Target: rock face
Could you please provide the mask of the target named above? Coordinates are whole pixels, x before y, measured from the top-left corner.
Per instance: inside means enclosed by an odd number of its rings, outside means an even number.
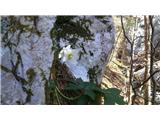
[[[153,33],[153,49],[152,53],[153,59],[153,72],[158,71],[156,70],[160,70],[160,36],[159,38],[160,34],[160,23],[159,18],[160,16],[154,16],[152,21],[154,30]],[[143,53],[144,51],[144,46],[143,39],[141,39],[145,37],[141,37],[137,43],[136,41],[136,46],[135,53],[138,53],[137,58],[135,59],[138,64],[143,66],[143,62],[145,61],[142,61],[140,56],[144,57]],[[156,96],[155,100],[156,104],[160,104],[159,87],[160,89],[160,79],[159,81],[160,72],[158,72],[154,75],[153,76],[156,83]],[[142,68],[137,71],[134,72],[135,79],[136,78],[140,80],[144,80],[144,74],[145,68],[142,67]],[[143,32],[139,35],[143,36]],[[149,68],[150,68],[149,64],[148,67]],[[143,24],[144,23],[140,24],[143,25]]]
[[[54,46],[53,40],[50,35],[51,30],[56,26],[57,17],[53,16],[25,16],[27,17],[19,16],[14,16],[10,17],[9,16],[5,17],[2,17],[2,43],[1,47],[2,63],[3,68],[1,75],[1,104],[45,104],[45,96],[44,85],[45,81],[44,76],[47,78],[49,77],[50,69],[53,59],[54,55],[53,56],[54,50],[50,49]],[[76,55],[65,53],[67,55],[66,60],[63,61],[68,67],[70,71],[76,78],[80,78],[85,81],[97,81],[99,84],[101,81],[102,75],[104,71],[108,56],[109,56],[114,44],[114,35],[115,33],[113,24],[112,17],[108,16],[101,17],[97,16],[77,16],[72,19],[73,22],[78,23],[82,18],[90,22],[83,23],[81,22],[80,26],[85,26],[88,30],[91,35],[91,37],[78,36],[78,37],[75,43],[69,41],[66,37],[60,37],[58,43],[62,50],[67,46],[71,45],[71,51],[76,51]],[[72,39],[72,34],[68,36]],[[64,58],[63,54],[61,58]],[[71,61],[74,60],[75,62]]]
[[[114,35],[115,33],[112,18],[107,16],[102,18],[100,18],[93,16],[87,16],[87,17],[84,16],[74,17],[73,21],[79,21],[77,20],[82,19],[85,17],[85,19],[90,21],[91,24],[89,25],[88,23],[88,26],[89,30],[92,35],[91,39],[86,40],[85,38],[81,37],[78,38],[78,40],[75,45],[73,45],[75,51],[77,51],[78,57],[78,59],[75,58],[77,62],[74,65],[73,62],[66,62],[66,63],[70,70],[76,78],[82,78],[83,81],[91,81],[91,79],[100,83],[102,79],[102,75],[104,71],[105,67],[105,65],[107,62],[107,58],[109,55],[113,47],[114,41]],[[61,48],[62,48],[71,44],[65,41],[68,41],[65,39],[61,39],[61,45],[60,43]],[[74,55],[73,58],[74,60]],[[95,75],[95,79],[94,77]]]
[[[17,17],[15,16],[14,18],[8,17],[2,17],[2,38],[5,37],[5,33],[9,30],[12,24],[16,25],[13,25],[13,30],[15,27],[16,31],[14,33],[10,32],[8,33],[9,37],[12,36],[10,40],[2,40],[2,47],[1,45],[2,53],[2,65],[8,68],[8,69],[12,69],[13,68],[12,61],[15,66],[18,60],[20,61],[21,60],[17,57],[19,53],[21,58],[22,62],[18,62],[20,63],[17,68],[16,73],[23,78],[28,79],[27,75],[27,71],[30,72],[35,72],[35,76],[32,81],[27,80],[30,82],[26,85],[25,85],[16,79],[15,78],[12,73],[8,73],[4,71],[2,71],[1,80],[1,93],[2,91],[1,100],[2,104],[43,104],[45,103],[44,98],[44,82],[41,77],[40,75],[41,73],[40,69],[42,69],[46,74],[47,77],[49,73],[49,68],[51,65],[53,57],[53,55],[51,51],[52,42],[49,34],[51,29],[52,28],[55,21],[55,17],[53,16],[40,16],[36,19],[37,21],[36,26],[34,26],[34,22],[31,20],[29,20],[33,18]],[[20,26],[25,27],[22,25],[26,25],[28,30],[24,31],[20,34],[19,34],[21,30]],[[16,23],[17,24],[9,22],[13,22],[10,20],[15,20]],[[33,95],[30,95],[29,90],[31,90]],[[11,46],[11,50],[8,44],[7,46],[7,41]],[[38,27],[34,29],[33,30],[28,28],[33,28]],[[16,46],[15,46],[10,43],[15,43]],[[34,30],[37,30],[38,32],[34,32]],[[19,38],[19,43],[17,43],[18,41],[18,36]],[[36,34],[39,32],[41,35]],[[20,24],[17,23],[20,22]]]
[[[153,44],[155,52],[153,57],[155,62],[153,67],[153,71],[160,70],[160,19],[159,21],[160,16],[154,16],[153,21],[154,33],[153,33],[154,35],[153,40]],[[156,82],[156,93],[155,100],[156,104],[160,104],[160,72],[159,72],[154,75],[154,79]]]
[[[154,16],[153,20],[154,32],[153,43],[154,47],[156,47],[155,49],[155,53],[154,57],[155,61],[156,61],[160,60],[160,19],[159,21],[160,17],[160,16]]]

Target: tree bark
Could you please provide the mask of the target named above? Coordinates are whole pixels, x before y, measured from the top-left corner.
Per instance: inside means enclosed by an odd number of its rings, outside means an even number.
[[[145,61],[145,68],[144,79],[145,81],[148,77],[148,69],[149,71],[148,66],[148,54],[149,50],[148,39],[148,31],[149,33],[148,29],[147,16],[144,16],[144,33],[145,39],[144,37],[145,49],[145,59],[144,57]],[[149,86],[149,82],[147,82],[144,86],[144,93],[145,103],[143,104],[147,105],[149,101],[149,96],[148,92],[149,88],[148,90]]]

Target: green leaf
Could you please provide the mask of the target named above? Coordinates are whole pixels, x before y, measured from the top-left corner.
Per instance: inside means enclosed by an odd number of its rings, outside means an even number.
[[[107,88],[109,89],[105,89],[104,92],[110,94],[110,93],[116,95],[120,95],[121,91],[119,89],[115,88]]]
[[[65,90],[78,90],[83,89],[77,84],[73,83],[69,83],[65,88]]]
[[[87,91],[86,89],[84,95],[86,95],[92,99],[93,100],[95,100],[96,96],[96,95],[93,91],[88,89]]]
[[[122,105],[126,104],[124,101],[122,96],[120,96],[120,92],[122,92],[118,89],[114,88],[110,88],[105,90],[104,91],[105,94],[104,99],[104,104],[107,105],[113,105],[117,104]]]
[[[115,103],[115,96],[111,95],[105,95],[104,98],[104,104],[107,105],[115,105],[116,101]]]
[[[121,96],[120,96],[118,97],[117,98],[116,103],[120,105],[125,105],[127,103],[122,99],[125,99]]]
[[[84,93],[83,94],[83,95],[77,99],[76,98],[75,104],[82,104],[80,105],[89,104],[96,104],[97,102],[97,95],[104,96],[104,104],[107,105],[113,105],[117,104],[122,105],[126,103],[123,101],[123,97],[121,96],[120,95],[121,91],[120,90],[116,88],[102,89],[98,87],[95,83],[85,82],[80,79],[80,80],[70,82],[65,89],[66,90],[76,91],[79,90]]]
[[[56,87],[56,86],[53,80],[52,80],[48,82],[48,88],[50,91],[54,91]]]
[[[88,97],[89,96],[83,95],[77,100],[77,105],[87,105],[89,100]]]

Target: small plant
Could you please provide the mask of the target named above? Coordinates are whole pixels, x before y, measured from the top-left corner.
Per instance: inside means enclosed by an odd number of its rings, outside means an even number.
[[[122,96],[120,96],[121,91],[119,89],[115,88],[113,88],[103,89],[98,86],[94,83],[89,82],[85,82],[80,79],[81,80],[75,81],[74,81],[68,84],[68,85],[65,89],[65,90],[76,91],[80,90],[82,91],[82,95],[80,97],[73,101],[73,104],[84,105],[94,105],[99,104],[99,97],[104,98],[104,104],[107,105],[113,105],[117,104],[122,105],[127,104],[124,101]]]
[[[69,62],[72,64],[75,64],[76,66],[77,62],[78,58],[79,58],[79,54],[77,53],[80,51],[71,48],[71,45],[67,45],[69,46],[63,48],[60,52],[58,58],[62,60],[61,61],[62,63]]]
[[[71,45],[73,47],[75,47],[76,42],[80,39],[78,38],[83,38],[85,40],[92,40],[93,35],[90,30],[88,26],[92,24],[91,21],[84,16],[83,18],[77,18],[80,20],[75,20],[76,16],[57,16],[56,18],[56,22],[54,23],[54,27],[51,29],[50,34],[50,35],[52,39],[53,45],[52,50],[54,50],[58,48],[58,41],[59,43],[60,39],[64,39],[68,41]]]

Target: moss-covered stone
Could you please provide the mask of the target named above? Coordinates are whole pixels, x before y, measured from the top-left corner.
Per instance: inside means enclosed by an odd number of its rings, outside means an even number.
[[[33,68],[29,68],[26,72],[26,74],[28,78],[29,83],[33,81],[36,75],[36,73]]]

